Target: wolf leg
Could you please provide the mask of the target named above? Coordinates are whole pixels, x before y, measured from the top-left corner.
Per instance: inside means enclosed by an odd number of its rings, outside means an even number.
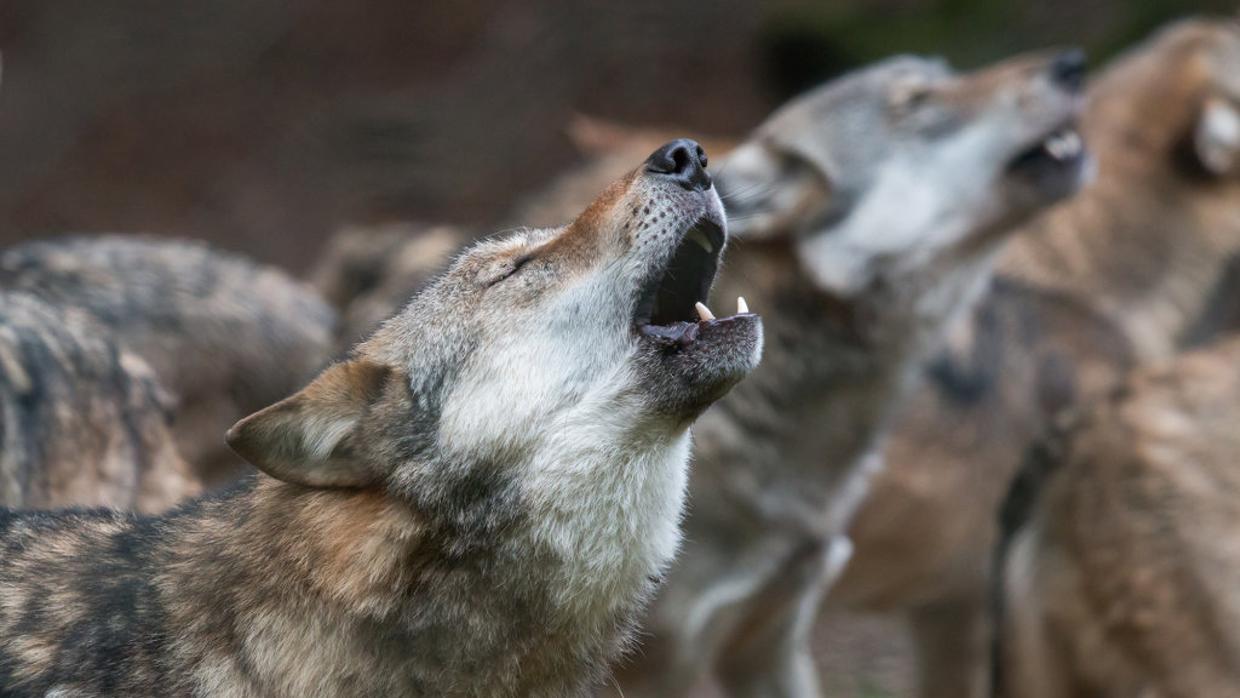
[[[810,647],[809,637],[825,593],[838,578],[852,553],[852,543],[844,536],[835,536],[825,545],[818,545],[813,551],[804,551],[785,569],[750,612],[745,622],[731,634],[731,642],[717,662],[719,676],[729,695],[739,698],[814,698],[821,693]]]
[[[1046,607],[1039,577],[1039,563],[1060,570],[1062,565],[1038,560],[1038,546],[1035,533],[1025,530],[1014,538],[1005,563],[1002,586],[999,590],[1003,606],[996,631],[997,643],[994,650],[999,669],[996,675],[996,694],[1008,698],[1066,698],[1077,695],[1070,672],[1070,653],[1056,641],[1044,613]]]
[[[912,611],[909,620],[918,656],[919,694],[920,698],[985,698],[989,695],[989,673],[988,662],[990,647],[989,620],[984,592],[977,597],[943,601]]]
[[[785,537],[756,536],[719,526],[699,525],[688,534],[691,546],[673,568],[640,630],[641,644],[632,657],[617,667],[618,686],[626,698],[672,698],[689,695],[696,684],[707,676],[727,639],[737,636],[737,629],[753,614],[754,604],[782,577],[794,548]],[[700,509],[698,519],[690,519],[690,524],[700,524]]]

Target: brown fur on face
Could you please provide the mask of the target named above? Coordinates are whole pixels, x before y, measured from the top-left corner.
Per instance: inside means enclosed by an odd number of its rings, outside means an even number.
[[[448,226],[413,223],[393,223],[384,225],[347,227],[332,238],[311,276],[316,286],[341,314],[340,348],[352,346],[397,312],[420,289],[450,264],[453,254],[476,237],[477,231]],[[507,218],[513,226],[558,226],[574,219],[604,189],[633,169],[631,165],[679,133],[666,128],[634,129],[579,115],[568,126],[569,137],[588,160],[518,205]],[[709,153],[724,153],[735,144],[719,137],[701,140]]]
[[[1213,62],[1235,53],[1240,34],[1233,22],[1200,20],[1174,25],[1119,59],[1092,83],[1082,128],[1100,165],[1097,178],[1080,196],[1039,220],[1004,253],[995,289],[952,338],[952,349],[928,364],[929,379],[888,438],[886,465],[851,532],[857,551],[834,595],[835,604],[903,612],[911,619],[923,653],[923,696],[985,696],[988,627],[985,613],[990,555],[996,536],[995,513],[1027,447],[1060,409],[1106,391],[1135,363],[1168,357],[1180,348],[1211,338],[1235,321],[1235,256],[1240,250],[1240,178],[1205,173],[1191,146],[1204,100],[1227,89],[1225,82],[1240,69]],[[961,646],[954,640],[967,636],[973,640]]]
[[[577,114],[566,128],[569,138],[586,160],[572,171],[555,179],[542,189],[518,203],[509,217],[512,221],[534,225],[558,225],[572,218],[584,203],[592,199],[596,192],[628,171],[632,162],[650,152],[660,144],[683,133],[681,129],[651,127],[635,128]],[[713,157],[721,156],[736,146],[736,140],[693,134]]]
[[[1159,366],[1137,372],[1117,393],[1090,406],[1040,450],[1041,469],[1046,480],[1026,524],[1010,543],[1004,562],[1002,653],[1003,695],[1012,698],[1046,698],[1148,696],[1155,698],[1207,698],[1233,695],[1240,684],[1240,553],[1235,541],[1240,528],[1240,471],[1235,466],[1240,440],[1240,340],[1230,339]]]

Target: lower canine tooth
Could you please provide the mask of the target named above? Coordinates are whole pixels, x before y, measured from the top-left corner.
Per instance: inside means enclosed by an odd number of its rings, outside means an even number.
[[[737,301],[737,308],[738,314],[745,314],[749,313],[749,309],[747,303],[744,298],[738,296]]]
[[[1075,132],[1069,132],[1062,137],[1065,151],[1071,154],[1075,154],[1081,151],[1083,145],[1080,135]]]
[[[701,302],[695,303],[695,308],[701,321],[707,321],[714,320],[715,317],[708,307]]]
[[[1083,144],[1079,134],[1074,131],[1063,131],[1050,136],[1043,144],[1043,148],[1054,158],[1058,160],[1065,160],[1079,154],[1083,148]]]

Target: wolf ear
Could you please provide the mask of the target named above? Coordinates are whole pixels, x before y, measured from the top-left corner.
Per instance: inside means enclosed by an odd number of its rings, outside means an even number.
[[[1204,103],[1195,128],[1193,138],[1194,151],[1200,164],[1211,174],[1217,176],[1224,176],[1240,168],[1240,109],[1229,101],[1216,97],[1210,97]]]
[[[730,153],[716,172],[715,183],[728,215],[729,234],[738,238],[761,239],[794,235],[804,222],[818,217],[829,207],[832,188],[827,176],[813,163],[806,159],[778,152],[762,141],[748,141]]]
[[[356,452],[354,441],[357,427],[383,393],[383,389],[392,372],[389,368],[363,360],[352,360],[331,366],[301,391],[240,421],[227,432],[226,439],[231,448],[248,461],[272,477],[289,482],[318,488],[341,487],[361,487],[373,484],[379,479],[378,469]]]

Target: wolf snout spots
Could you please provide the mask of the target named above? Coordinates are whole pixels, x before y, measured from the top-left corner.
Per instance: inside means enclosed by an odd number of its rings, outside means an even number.
[[[664,177],[691,191],[708,191],[712,186],[712,179],[706,171],[708,158],[704,150],[695,140],[681,138],[667,143],[650,155],[646,162],[645,172],[656,177]]]

